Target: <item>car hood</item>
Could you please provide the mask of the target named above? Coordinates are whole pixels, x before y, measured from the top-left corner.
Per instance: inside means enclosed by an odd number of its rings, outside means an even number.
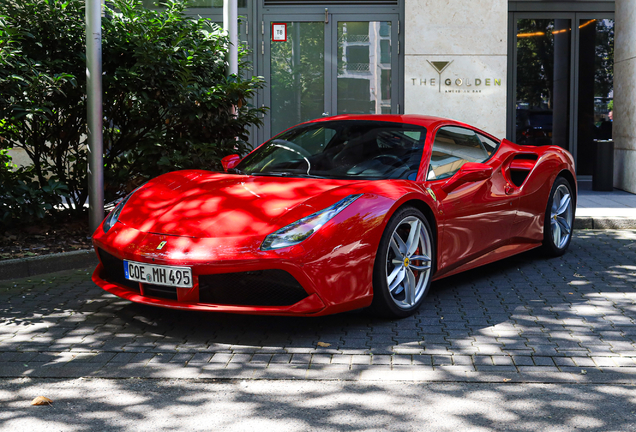
[[[151,181],[134,193],[120,214],[119,221],[132,228],[149,233],[202,238],[266,235],[286,225],[331,205],[359,189],[360,181],[233,175],[203,171],[180,171],[163,175]]]

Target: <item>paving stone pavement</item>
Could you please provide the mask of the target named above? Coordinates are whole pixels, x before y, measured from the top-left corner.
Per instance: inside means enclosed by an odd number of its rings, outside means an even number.
[[[547,260],[535,251],[435,282],[422,308],[412,317],[394,321],[379,319],[361,311],[317,318],[265,317],[177,311],[134,304],[104,292],[90,281],[90,268],[0,283],[0,377],[75,377],[224,378],[477,381],[595,382],[636,382],[636,231],[629,230],[577,231],[566,256]],[[320,347],[320,341],[331,345]]]

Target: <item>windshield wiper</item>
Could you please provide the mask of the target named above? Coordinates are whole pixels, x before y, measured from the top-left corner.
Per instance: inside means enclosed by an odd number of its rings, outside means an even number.
[[[228,168],[227,171],[229,173],[244,175],[248,175],[247,174],[239,169],[235,168]]]
[[[312,178],[324,178],[326,177],[309,174],[303,173],[294,173],[286,171],[267,171],[269,172],[253,173],[251,174],[256,176],[260,175],[261,176],[274,176],[289,177]]]

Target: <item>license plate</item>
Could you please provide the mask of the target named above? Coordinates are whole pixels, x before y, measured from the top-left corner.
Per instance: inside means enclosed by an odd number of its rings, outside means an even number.
[[[191,269],[187,267],[177,267],[171,266],[155,265],[124,260],[124,270],[126,279],[133,281],[158,285],[191,288],[193,285]]]

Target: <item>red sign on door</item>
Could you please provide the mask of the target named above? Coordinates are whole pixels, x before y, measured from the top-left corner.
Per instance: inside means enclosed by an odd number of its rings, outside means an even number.
[[[272,41],[277,42],[286,42],[287,40],[287,24],[285,23],[272,23]]]

